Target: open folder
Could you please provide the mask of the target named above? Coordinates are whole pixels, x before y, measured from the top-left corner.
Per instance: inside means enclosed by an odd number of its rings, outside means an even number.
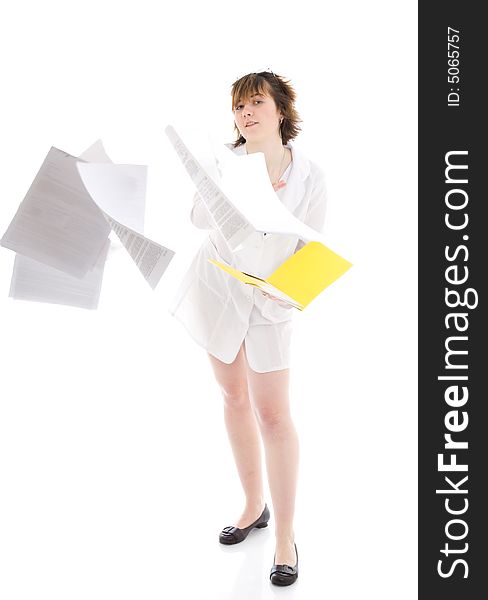
[[[244,273],[228,265],[212,259],[207,259],[212,263],[245,284],[253,285],[298,309],[302,310],[319,294],[348,270],[352,264],[319,242],[311,241],[290,257],[265,280],[250,274]]]

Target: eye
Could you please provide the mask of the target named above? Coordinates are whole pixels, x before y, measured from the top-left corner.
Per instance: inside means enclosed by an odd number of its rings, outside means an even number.
[[[238,104],[234,109],[235,111],[239,111],[242,110],[243,106],[243,104]],[[261,100],[254,100],[253,103],[256,104],[260,104],[264,102]]]

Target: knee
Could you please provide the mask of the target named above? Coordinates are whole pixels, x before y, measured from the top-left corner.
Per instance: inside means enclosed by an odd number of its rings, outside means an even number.
[[[240,384],[232,384],[230,385],[221,386],[221,389],[224,401],[225,407],[233,409],[244,409],[250,407],[248,391],[247,386]]]
[[[258,419],[262,432],[277,435],[287,430],[290,424],[291,420],[289,412],[287,409],[278,409],[270,407],[263,407],[258,410]]]

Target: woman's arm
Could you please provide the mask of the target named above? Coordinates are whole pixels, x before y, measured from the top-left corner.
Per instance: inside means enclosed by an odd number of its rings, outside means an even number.
[[[325,213],[327,201],[327,195],[325,181],[325,177],[323,171],[316,166],[315,180],[312,191],[310,203],[304,221],[307,225],[322,233],[325,219]],[[291,306],[281,301],[276,297],[261,290],[264,295],[278,304],[285,308],[291,309]],[[306,245],[300,238],[295,249],[295,253]]]
[[[319,232],[323,231],[327,201],[327,193],[324,173],[320,168],[316,167],[315,180],[311,195],[310,203],[304,221],[307,225]],[[295,250],[295,252],[299,250],[305,245],[305,241],[299,240]]]
[[[214,227],[212,220],[209,213],[202,200],[200,194],[196,192],[193,199],[193,205],[190,216],[192,222],[197,228],[204,229],[213,229]]]

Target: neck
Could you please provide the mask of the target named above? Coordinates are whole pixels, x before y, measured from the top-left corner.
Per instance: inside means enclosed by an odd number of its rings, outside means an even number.
[[[246,150],[248,154],[259,152],[264,152],[266,163],[268,167],[275,165],[281,161],[283,156],[283,146],[281,138],[279,136],[254,142],[250,141],[246,141]]]

